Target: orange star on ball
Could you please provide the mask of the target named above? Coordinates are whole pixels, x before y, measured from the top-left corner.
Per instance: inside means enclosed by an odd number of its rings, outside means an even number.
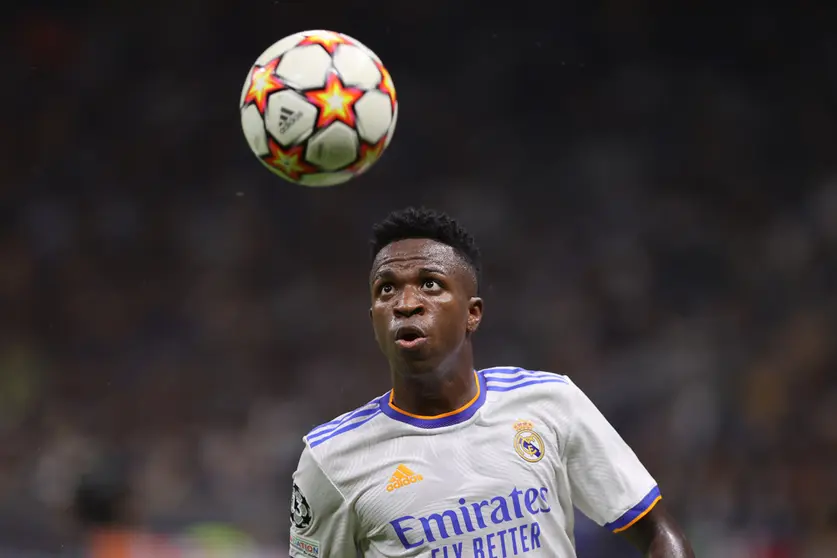
[[[308,36],[300,42],[298,46],[309,45],[321,45],[329,54],[333,54],[339,44],[351,44],[351,42],[345,37],[337,33],[327,31],[323,31]]]
[[[305,93],[308,100],[319,109],[318,127],[324,127],[335,121],[340,121],[352,127],[356,125],[356,120],[353,105],[363,96],[364,92],[355,88],[345,87],[336,73],[330,73],[325,86],[322,90]]]
[[[270,94],[286,87],[282,80],[274,73],[281,59],[277,58],[263,66],[255,65],[251,71],[250,80],[250,85],[244,99],[244,105],[252,103],[256,105],[261,114],[265,113],[268,98]]]
[[[393,107],[395,107],[396,101],[396,94],[393,82],[391,76],[386,68],[381,63],[375,63],[382,77],[381,82],[378,86],[379,90],[387,94],[390,98]]]
[[[360,149],[360,155],[358,159],[349,169],[351,171],[356,174],[361,174],[367,171],[380,157],[384,150],[386,139],[384,136],[377,144],[373,145],[362,143]]]
[[[284,149],[271,138],[268,142],[268,146],[270,153],[262,159],[267,165],[293,180],[299,180],[302,175],[317,172],[315,167],[304,161],[304,146],[300,145]]]

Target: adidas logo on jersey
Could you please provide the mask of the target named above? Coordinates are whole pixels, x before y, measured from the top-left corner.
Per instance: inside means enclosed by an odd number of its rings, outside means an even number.
[[[389,493],[404,486],[414,484],[423,480],[422,475],[416,473],[401,463],[397,468],[386,486],[386,489]]]

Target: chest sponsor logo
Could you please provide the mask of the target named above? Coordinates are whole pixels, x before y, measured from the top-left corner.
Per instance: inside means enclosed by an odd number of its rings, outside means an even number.
[[[458,558],[466,556],[477,558],[497,558],[522,554],[541,548],[541,529],[536,516],[551,513],[548,488],[536,487],[521,489],[515,488],[507,495],[500,495],[479,501],[469,502],[463,497],[456,502],[460,505],[419,517],[406,515],[390,521],[390,525],[404,549],[427,547],[432,558]]]

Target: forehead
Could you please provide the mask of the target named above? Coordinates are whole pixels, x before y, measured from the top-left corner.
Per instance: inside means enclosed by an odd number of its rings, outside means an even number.
[[[437,268],[441,271],[450,273],[460,270],[464,267],[464,263],[456,250],[447,245],[431,239],[404,239],[392,243],[383,248],[376,257],[371,270],[371,277],[386,272],[402,272],[417,268],[431,266]]]

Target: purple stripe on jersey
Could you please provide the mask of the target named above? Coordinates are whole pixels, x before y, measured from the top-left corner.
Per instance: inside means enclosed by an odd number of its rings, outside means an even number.
[[[389,405],[390,391],[379,399],[380,410],[387,416],[393,419],[419,428],[430,429],[449,426],[461,423],[466,421],[473,417],[476,412],[482,407],[486,399],[485,395],[487,390],[484,377],[481,373],[476,373],[479,386],[479,394],[476,400],[466,407],[451,415],[439,417],[430,417],[424,418],[409,415]]]
[[[547,374],[552,375],[552,373],[548,372],[527,370],[523,368],[517,367],[494,367],[481,370],[481,373],[488,375],[494,375],[496,374],[501,375],[526,373],[533,374]]]
[[[314,428],[308,433],[307,437],[315,437],[333,431],[349,421],[359,417],[370,415],[379,411],[378,407],[370,407],[368,403],[367,405],[349,413],[342,418],[339,418]]]
[[[555,378],[532,379],[528,379],[528,381],[512,385],[493,385],[489,384],[487,387],[487,391],[498,392],[506,392],[533,385],[553,383],[558,383],[567,384],[566,380],[556,376]],[[521,377],[517,380],[522,380],[527,379],[527,377]],[[492,377],[488,381],[495,381]]]
[[[349,424],[331,432],[324,436],[312,441],[309,437],[308,441],[311,448],[313,448],[325,442],[338,436],[343,433],[348,432],[357,428],[368,422],[380,413],[380,411],[376,409],[373,414],[369,415],[363,420]]]
[[[641,501],[624,513],[621,517],[614,521],[606,524],[604,527],[613,531],[618,531],[624,529],[629,526],[643,515],[648,512],[653,505],[662,497],[658,486],[654,486],[651,490]]]
[[[511,383],[526,379],[558,379],[564,382],[563,377],[550,373],[519,373],[512,376],[509,375],[495,376],[493,372],[485,374],[486,380],[492,382]]]

